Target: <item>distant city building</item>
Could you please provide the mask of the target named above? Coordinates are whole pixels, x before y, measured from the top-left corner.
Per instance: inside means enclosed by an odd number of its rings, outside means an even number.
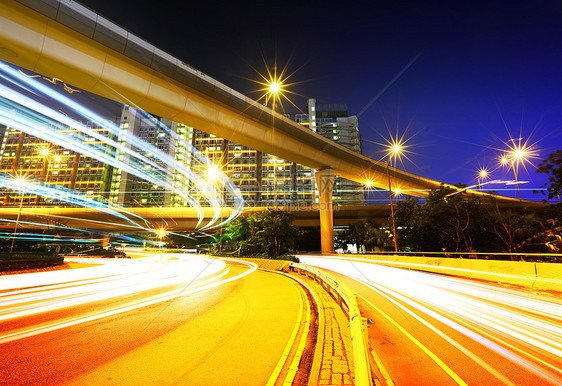
[[[13,128],[3,126],[4,135],[2,139],[0,150],[0,173],[15,177],[23,177],[29,180],[72,189],[85,193],[86,197],[94,199],[108,197],[110,180],[112,171],[110,166],[89,157],[47,142]],[[3,205],[13,206],[22,203],[26,206],[61,205],[46,197],[42,198],[34,195],[13,193],[6,189],[2,189],[3,199]],[[111,148],[106,144],[91,137],[85,137],[86,142],[111,152]],[[89,124],[90,128],[106,136],[109,130]]]
[[[119,134],[110,136],[124,147],[139,153],[151,161],[140,164],[126,153],[92,137],[86,137],[86,142],[102,149],[108,154],[127,164],[135,162],[148,174],[157,174],[159,180],[165,182],[165,188],[85,155],[54,145],[12,128],[0,127],[0,133],[5,132],[1,139],[0,173],[16,176],[21,175],[41,183],[54,184],[83,192],[89,197],[95,199],[106,199],[115,204],[126,207],[177,206],[189,206],[185,192],[194,192],[189,181],[179,168],[190,169],[205,178],[209,168],[191,153],[193,148],[204,154],[211,162],[220,167],[239,189],[247,206],[298,206],[307,207],[317,204],[317,195],[314,178],[314,170],[309,167],[276,157],[163,118],[155,117],[125,105],[117,121],[121,130]],[[318,133],[355,151],[361,152],[361,139],[356,116],[348,116],[347,104],[316,104],[315,99],[308,99],[307,114],[287,115],[292,119]],[[364,203],[364,193],[360,184],[336,177],[333,195],[335,205],[360,205]],[[60,205],[50,199],[24,194],[22,203],[27,206]],[[3,205],[19,205],[22,196],[4,189]],[[108,129],[87,124],[104,136],[110,137]],[[151,144],[159,150],[157,155],[143,148],[143,143]],[[173,171],[165,170],[165,165],[171,161],[177,166]],[[234,198],[224,191],[226,204],[232,204]],[[42,148],[48,148],[48,155],[41,155]],[[145,142],[136,142],[132,138],[138,138]]]
[[[197,130],[193,130],[193,146],[206,155],[214,163],[220,167],[241,190],[247,206],[310,206],[317,203],[317,196],[314,178],[314,170],[309,167],[285,160]],[[308,99],[308,114],[287,114],[288,117],[322,135],[335,141],[346,147],[358,152],[362,152],[361,139],[356,116],[348,116],[347,104],[316,104],[315,99]],[[335,205],[363,205],[365,196],[361,184],[338,177],[336,177],[333,195]],[[195,172],[204,173],[204,171],[192,165]]]
[[[346,104],[317,104],[315,99],[308,99],[307,108],[308,114],[302,114],[288,115],[288,117],[307,127],[323,136],[328,138],[340,144],[345,147],[357,152],[362,153],[362,145],[357,116],[348,116],[348,108]],[[337,177],[336,176],[333,193],[334,205],[364,205],[365,195],[362,185],[360,183]]]
[[[192,128],[166,119],[152,116],[128,106],[123,106],[120,122],[121,134],[117,140],[120,144],[145,156],[157,165],[166,170],[166,162],[161,158],[162,153],[179,164],[190,168],[191,160],[191,144]],[[124,171],[117,169],[113,171],[111,182],[110,201],[123,207],[178,206],[186,206],[187,202],[179,192],[189,188],[189,183],[185,179],[184,175],[178,172],[177,168],[167,173],[158,172],[156,166],[146,164],[143,169],[148,173],[159,173],[160,179],[166,182],[172,189],[167,189]],[[136,137],[158,149],[160,155],[150,153],[140,148],[130,141],[131,136]],[[129,156],[117,148],[116,157],[125,162],[129,162]]]

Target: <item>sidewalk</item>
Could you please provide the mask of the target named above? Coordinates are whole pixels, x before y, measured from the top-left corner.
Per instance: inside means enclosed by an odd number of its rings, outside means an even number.
[[[317,345],[322,348],[321,353],[316,353],[321,355],[321,360],[315,359],[315,363],[311,372],[308,385],[350,385],[354,384],[354,375],[353,355],[351,349],[352,345],[349,330],[349,321],[338,304],[322,286],[310,278],[297,274],[291,273],[296,277],[308,285],[314,291],[314,295],[319,304],[319,323],[318,340]]]

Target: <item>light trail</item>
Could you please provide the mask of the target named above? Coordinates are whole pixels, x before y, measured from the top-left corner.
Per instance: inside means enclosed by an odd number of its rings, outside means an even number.
[[[559,385],[562,378],[562,299],[542,296],[530,293],[445,276],[381,266],[353,259],[347,261],[335,258],[316,258],[302,257],[301,261],[308,264],[336,271],[352,278],[364,284],[402,310],[413,316],[410,307],[420,313],[415,319],[425,319],[424,324],[430,324],[432,329],[455,347],[503,382],[503,376],[509,378],[509,374],[499,375],[495,369],[482,365],[482,361],[476,360],[471,352],[447,336],[439,326],[444,325],[451,328],[547,382]]]
[[[222,222],[223,224],[237,217],[244,207],[244,201],[239,190],[222,172],[217,181],[210,183],[165,152],[130,133],[73,100],[30,77],[5,65],[0,65],[0,76],[6,81],[32,94],[34,98],[28,97],[6,86],[0,85],[0,122],[7,126],[81,154],[87,155],[99,161],[140,178],[166,190],[174,192],[196,209],[198,214],[198,225],[203,230],[219,226],[217,222],[221,215],[220,207],[224,204],[222,196],[215,187],[228,191],[234,199],[234,207],[230,217]],[[47,106],[37,100],[41,98],[55,101],[106,130],[113,136],[118,137],[117,141],[112,139],[74,119]],[[206,157],[185,141],[166,128],[175,140],[180,142],[192,152],[198,161],[206,165],[212,164]],[[189,180],[197,193],[194,197],[187,189],[180,189],[173,182],[173,173],[180,173],[185,179]],[[214,209],[213,216],[207,224],[201,225],[204,217],[199,198],[210,203]],[[47,186],[45,191],[34,193],[63,200],[67,197],[58,195]],[[127,155],[127,162],[116,158],[116,150]],[[101,142],[104,146],[94,143],[93,139]],[[143,154],[152,154],[152,160]],[[153,160],[158,159],[164,166]]]
[[[124,242],[128,244],[130,243],[138,245],[142,245],[145,241],[155,245],[155,243],[149,240],[137,239],[137,238],[121,234],[109,233],[101,231],[83,229],[72,227],[57,225],[53,224],[49,224],[49,229],[56,229],[81,233],[86,233],[96,235],[109,235],[113,238]],[[100,221],[87,220],[66,216],[57,216],[42,214],[41,217],[55,217],[58,219],[66,219],[95,222],[99,222]],[[20,220],[18,224],[33,227],[41,227],[45,226],[45,223],[25,221]],[[40,233],[36,234],[28,234],[31,236],[38,238],[48,236],[45,234]],[[0,219],[0,223],[14,223],[16,220]],[[3,232],[2,234],[12,235],[7,238],[14,238],[13,232]],[[73,239],[68,236],[59,235],[58,237],[65,238],[67,237],[73,241],[78,239]],[[19,238],[20,232],[15,239]],[[131,225],[132,229],[137,227]],[[17,209],[13,208],[15,212]],[[7,213],[7,210],[3,211]],[[24,210],[22,213],[26,213]],[[81,242],[85,242],[83,239]]]
[[[241,278],[257,270],[256,264],[241,262],[249,268],[238,275],[228,276],[230,268],[221,260],[203,258],[195,255],[175,254],[167,254],[155,257],[123,261],[87,259],[68,259],[72,261],[85,261],[89,264],[99,262],[101,266],[82,269],[0,277],[0,321],[4,322],[63,309],[69,309],[109,299],[121,300],[129,297],[133,298],[118,305],[103,309],[98,309],[74,316],[13,331],[4,331],[0,337],[0,344],[102,318],[169,301],[204,290],[213,288]],[[143,296],[142,292],[151,293],[156,289],[162,289],[161,293]]]

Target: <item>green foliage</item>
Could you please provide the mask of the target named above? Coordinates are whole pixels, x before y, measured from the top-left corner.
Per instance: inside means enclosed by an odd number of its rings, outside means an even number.
[[[364,246],[367,251],[373,251],[377,248],[380,250],[388,248],[391,243],[390,232],[375,222],[370,220],[365,220],[351,225],[346,229],[338,234],[336,241],[336,245],[340,248],[345,248],[349,244],[355,244],[358,251],[361,250],[361,246]]]
[[[480,239],[477,234],[481,231],[481,199],[474,196],[466,196],[455,189],[442,186],[440,189],[433,190],[428,196],[424,205],[420,205],[418,200],[409,198],[404,202],[398,202],[395,214],[395,218],[398,235],[398,242],[403,249],[407,246],[416,251],[469,251],[476,248]],[[458,188],[464,188],[461,184]]]
[[[290,255],[283,255],[273,256],[263,253],[259,253],[261,254],[249,255],[245,255],[242,257],[249,258],[256,258],[274,260],[289,261],[298,263],[301,261],[296,256]]]
[[[562,202],[562,150],[557,150],[557,151],[549,155],[549,157],[541,162],[536,172],[547,174],[549,183],[546,183],[541,187],[546,188],[546,192],[541,190],[541,193],[547,195],[549,200],[556,198],[558,202]]]
[[[38,254],[53,255],[57,254],[61,248],[57,243],[48,242],[44,242],[41,240],[28,240],[16,239],[13,245],[13,252],[21,252],[23,253],[30,252]],[[11,238],[7,239],[0,240],[0,250],[1,254],[9,253],[12,248],[12,239]]]
[[[296,239],[299,234],[298,230],[292,223],[294,216],[288,212],[273,210],[268,210],[263,212],[253,213],[239,218],[229,224],[218,243],[223,243],[224,247],[223,251],[229,251],[239,256],[265,254],[270,257],[273,256],[280,256],[286,254],[295,244]]]
[[[171,248],[186,249],[195,248],[206,241],[205,238],[195,238],[192,232],[170,232],[161,240],[166,243],[166,248]]]
[[[501,210],[494,197],[482,197],[461,193],[454,189],[443,186],[431,192],[422,206],[417,199],[409,198],[405,201],[398,203],[395,212],[395,219],[398,235],[398,242],[401,250],[437,252],[445,251],[454,252],[478,251],[483,252],[556,252],[561,250],[562,243],[560,237],[561,225],[560,216],[554,216],[553,206],[544,207],[542,211],[532,211],[526,208],[505,210]]]
[[[63,256],[47,252],[27,251],[28,252],[21,251],[16,252],[2,252],[0,255],[0,271],[9,271],[40,268],[49,267],[63,264],[64,260]]]

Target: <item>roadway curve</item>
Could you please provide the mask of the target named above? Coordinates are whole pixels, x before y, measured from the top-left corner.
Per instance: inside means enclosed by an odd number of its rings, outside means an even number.
[[[2,325],[0,336],[0,383],[15,384],[96,384],[110,381],[116,384],[266,384],[274,372],[293,335],[305,308],[303,292],[292,280],[283,276],[254,270],[256,265],[216,260],[205,260],[197,257],[155,255],[144,259],[106,261],[102,266],[51,272],[14,275],[0,277],[0,318]]]
[[[558,385],[562,384],[562,301],[560,297],[446,276],[381,266],[363,261],[332,258],[300,257],[303,263],[330,270],[356,292],[363,316],[375,322],[369,327],[369,339],[384,372],[388,374],[388,385]]]

